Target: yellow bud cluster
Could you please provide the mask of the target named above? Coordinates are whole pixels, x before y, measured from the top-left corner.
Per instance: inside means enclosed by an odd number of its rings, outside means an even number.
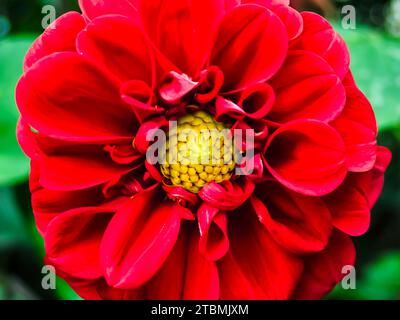
[[[213,182],[220,183],[230,179],[233,173],[235,167],[233,146],[232,141],[228,135],[229,129],[221,123],[215,121],[211,115],[203,111],[195,111],[178,119],[177,127],[170,131],[166,143],[166,158],[164,162],[161,166],[161,171],[164,177],[168,179],[173,186],[180,186],[193,193],[197,193],[208,183]]]

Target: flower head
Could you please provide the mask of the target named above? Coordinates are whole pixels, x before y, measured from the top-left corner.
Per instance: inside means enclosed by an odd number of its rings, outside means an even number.
[[[369,227],[370,211],[382,190],[384,173],[390,161],[390,151],[376,145],[377,126],[371,105],[358,88],[349,69],[350,58],[346,44],[325,19],[313,13],[298,13],[284,0],[79,0],[83,14],[70,12],[62,16],[37,39],[26,56],[23,75],[18,84],[16,95],[21,117],[17,130],[20,144],[31,160],[30,188],[37,226],[45,241],[46,260],[83,297],[89,299],[285,299],[320,298],[341,280],[343,266],[354,264],[355,250],[350,237],[364,234]],[[163,163],[154,163],[146,156],[158,141],[148,137],[155,131],[165,133]],[[212,137],[224,131],[229,133],[251,131],[251,139],[239,139],[232,143]],[[171,122],[178,123],[175,132],[168,129]],[[243,164],[235,154],[250,161]]]

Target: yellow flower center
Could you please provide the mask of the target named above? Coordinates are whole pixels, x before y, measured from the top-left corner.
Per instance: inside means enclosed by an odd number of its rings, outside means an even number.
[[[166,155],[165,160],[161,166],[161,171],[164,177],[168,179],[173,186],[179,186],[193,193],[197,193],[208,183],[213,182],[220,183],[231,178],[235,168],[233,140],[231,136],[229,128],[223,124],[215,121],[211,115],[203,111],[194,111],[178,119],[177,126],[170,130],[166,143]]]

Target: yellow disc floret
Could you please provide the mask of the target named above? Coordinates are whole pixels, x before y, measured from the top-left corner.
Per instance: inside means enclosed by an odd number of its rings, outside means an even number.
[[[193,193],[199,192],[207,183],[212,182],[220,183],[230,179],[235,168],[233,144],[230,131],[225,125],[214,120],[211,115],[203,111],[194,111],[178,119],[177,125],[170,130],[166,143],[166,155],[165,160],[161,165],[161,172],[170,182],[173,186],[180,186]]]

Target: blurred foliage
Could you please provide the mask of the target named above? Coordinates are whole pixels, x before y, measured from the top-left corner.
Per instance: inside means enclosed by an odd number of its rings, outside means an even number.
[[[339,23],[334,24],[348,44],[352,55],[352,67],[354,75],[360,87],[373,103],[380,129],[379,142],[392,150],[394,156],[392,164],[386,176],[386,184],[382,195],[374,210],[370,232],[355,240],[358,252],[357,273],[357,290],[343,290],[340,286],[330,295],[330,299],[400,299],[400,293],[400,139],[400,41],[384,32],[386,10],[389,0],[382,1],[370,0],[337,0],[337,5],[351,4],[356,6],[358,23],[356,30],[344,30]],[[30,196],[27,182],[29,163],[20,150],[15,137],[15,130],[18,114],[14,99],[14,91],[15,85],[22,72],[22,59],[35,35],[41,33],[42,6],[46,4],[55,5],[58,15],[66,11],[77,8],[75,0],[0,0],[0,204],[0,299],[79,299],[64,281],[57,279],[57,291],[44,291],[41,287],[43,256],[43,240],[36,230],[30,205]],[[305,3],[322,2],[313,0],[304,1]],[[380,26],[379,30],[370,26]]]
[[[18,79],[21,74],[23,57],[35,37],[32,36],[14,36],[0,41],[0,65],[1,69],[0,76],[0,106],[1,110],[0,117],[0,135],[1,139],[0,150],[0,186],[5,185],[9,185],[26,180],[28,172],[28,161],[19,147],[16,140],[15,128],[18,117],[18,112],[14,100],[14,89]]]
[[[343,36],[351,51],[351,67],[355,78],[360,88],[368,97],[374,107],[380,130],[393,129],[400,126],[400,39],[395,38],[381,31],[365,26],[359,26],[354,30],[348,29],[347,31],[337,24],[335,29]]]

